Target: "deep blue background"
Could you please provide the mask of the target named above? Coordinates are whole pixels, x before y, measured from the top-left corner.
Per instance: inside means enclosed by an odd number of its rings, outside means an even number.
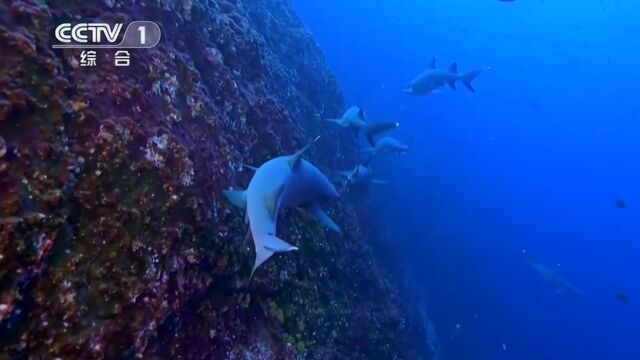
[[[445,359],[515,359],[524,360],[587,359],[640,360],[640,128],[640,2],[633,0],[519,0],[510,4],[494,0],[292,0],[303,19],[319,43],[350,104],[362,104],[370,121],[397,120],[403,124],[395,135],[403,140],[414,139],[410,155],[377,160],[374,165],[379,177],[393,182],[372,192],[407,266],[416,270],[416,285],[429,293],[429,312],[442,341]],[[470,94],[463,87],[420,98],[406,97],[400,89],[426,67],[433,55],[438,55],[441,68],[456,60],[461,71],[491,67],[476,80],[477,95]],[[585,293],[583,301],[559,294],[538,278],[526,264],[523,249],[531,260],[551,266]],[[631,301],[627,306],[614,300],[617,292],[627,293]],[[629,206],[619,210],[613,202],[620,196]]]

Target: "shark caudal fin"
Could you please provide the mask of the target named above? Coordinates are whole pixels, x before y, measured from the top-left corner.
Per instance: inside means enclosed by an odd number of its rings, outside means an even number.
[[[479,70],[475,70],[477,71],[472,71],[464,74],[460,76],[460,80],[464,85],[470,92],[475,93],[475,90],[472,85],[472,81],[482,72]]]
[[[224,192],[223,190],[223,195],[235,206],[240,208],[245,209],[247,204],[247,198],[246,191],[240,190],[225,190]]]
[[[275,253],[294,251],[298,251],[298,247],[292,245],[274,235],[267,234],[267,235],[262,236],[258,239],[254,239],[256,244],[256,256],[253,268],[245,289],[245,294],[247,293],[255,275],[257,269]]]

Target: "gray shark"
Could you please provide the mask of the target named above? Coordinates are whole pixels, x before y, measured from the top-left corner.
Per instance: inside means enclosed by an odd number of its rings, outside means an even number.
[[[405,93],[415,95],[427,95],[441,88],[446,84],[450,86],[454,90],[456,89],[455,84],[459,81],[470,91],[475,93],[475,90],[472,85],[472,81],[482,72],[479,70],[473,71],[459,75],[457,68],[457,63],[453,63],[448,70],[440,69],[436,69],[436,58],[433,58],[428,69],[413,80],[404,90]]]
[[[389,153],[402,154],[406,153],[410,149],[410,145],[400,142],[399,140],[389,136],[386,136],[379,139],[372,148],[368,149],[368,152],[373,155],[374,154]]]
[[[371,184],[387,184],[387,181],[379,180],[374,178],[373,173],[368,160],[356,166],[353,170],[345,171],[338,171],[339,174],[345,177],[345,181],[344,184],[345,188],[353,185],[367,187]]]
[[[376,143],[375,136],[383,132],[389,131],[397,128],[400,124],[397,122],[378,122],[374,123],[370,123],[366,124],[363,130],[367,140],[371,146],[375,146]]]
[[[341,118],[326,119],[327,121],[332,122],[346,128],[350,128],[357,132],[365,127],[366,124],[365,119],[364,109],[358,106],[352,106],[343,114]]]
[[[333,231],[341,232],[339,228],[322,209],[319,204],[322,200],[336,198],[340,195],[328,179],[313,165],[302,158],[303,153],[309,148],[310,144],[293,155],[276,157],[255,168],[255,172],[246,190],[227,190],[223,193],[229,201],[238,207],[246,210],[246,216],[250,229],[250,234],[253,239],[256,253],[256,257],[249,281],[249,285],[257,268],[267,260],[275,253],[294,251],[298,248],[277,237],[276,233],[277,215],[282,208],[301,206],[317,219]]]
[[[374,136],[380,133],[394,129],[399,126],[399,122],[385,122],[367,123],[365,120],[365,116],[363,108],[356,106],[352,106],[339,118],[327,119],[327,121],[337,124],[343,127],[351,129],[356,136],[361,132],[363,132],[365,136],[370,143],[374,143]]]
[[[574,297],[581,299],[585,296],[578,288],[558,274],[556,271],[543,265],[528,261],[529,266],[533,268],[541,278],[554,288],[556,292],[561,293],[565,293]]]

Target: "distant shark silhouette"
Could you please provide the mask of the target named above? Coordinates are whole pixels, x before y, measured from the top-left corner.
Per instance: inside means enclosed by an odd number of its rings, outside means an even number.
[[[339,118],[327,119],[327,121],[337,124],[343,127],[351,129],[356,136],[362,131],[370,144],[375,143],[374,135],[397,128],[399,126],[399,122],[387,122],[367,123],[365,120],[365,116],[363,108],[356,106],[352,106]]]
[[[250,235],[253,239],[256,253],[254,265],[247,285],[248,289],[258,267],[266,261],[275,253],[294,251],[298,248],[277,237],[276,232],[277,217],[280,209],[298,206],[302,207],[322,223],[332,230],[340,233],[340,229],[320,207],[319,202],[325,199],[337,198],[339,194],[335,188],[326,177],[313,165],[302,158],[303,153],[309,148],[310,144],[292,155],[276,157],[255,168],[251,167],[255,172],[246,190],[227,190],[223,192],[226,198],[236,206],[246,210],[246,217],[250,227]]]
[[[367,187],[372,184],[386,184],[389,182],[381,180],[374,179],[372,170],[370,166],[370,159],[358,165],[352,170],[346,171],[338,171],[339,174],[345,177],[344,187],[346,188],[353,185],[358,186]]]
[[[399,140],[389,136],[386,136],[381,138],[373,144],[371,148],[365,149],[365,152],[371,155],[389,153],[401,154],[405,154],[410,149],[410,145],[400,142]]]
[[[584,295],[578,288],[558,274],[555,270],[537,263],[527,260],[529,266],[534,269],[541,278],[546,281],[549,285],[553,287],[557,293],[565,293],[579,299],[583,299]]]
[[[472,85],[472,81],[482,72],[478,70],[462,74],[458,74],[457,63],[454,62],[448,70],[436,69],[436,58],[434,57],[431,62],[428,69],[413,80],[404,90],[405,93],[413,95],[427,95],[439,89],[447,84],[454,90],[456,90],[456,82],[460,81],[470,91],[475,93],[475,90]]]

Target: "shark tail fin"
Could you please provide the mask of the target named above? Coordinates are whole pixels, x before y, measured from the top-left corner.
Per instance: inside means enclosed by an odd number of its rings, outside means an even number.
[[[255,262],[244,292],[245,296],[247,295],[257,269],[274,253],[294,251],[298,250],[298,247],[292,245],[274,235],[266,234],[258,243],[260,243],[262,247],[260,249],[256,248],[256,257]]]
[[[475,90],[472,85],[472,81],[482,72],[479,70],[475,70],[477,71],[473,71],[463,74],[460,78],[461,80],[464,85],[470,92],[475,93]]]
[[[246,208],[247,202],[247,196],[246,191],[240,190],[225,190],[224,192],[223,190],[223,195],[235,206],[243,209]]]

